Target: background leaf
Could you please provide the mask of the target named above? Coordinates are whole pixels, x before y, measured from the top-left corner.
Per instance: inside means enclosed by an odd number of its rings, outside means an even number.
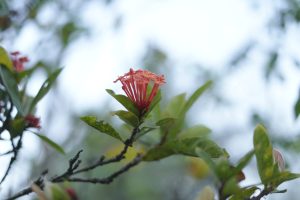
[[[81,120],[88,124],[90,126],[101,132],[106,134],[119,140],[123,142],[123,141],[119,134],[110,124],[106,123],[103,121],[97,121],[97,118],[93,116],[83,116],[85,117],[81,117]]]
[[[63,148],[59,145],[44,135],[39,134],[34,132],[31,132],[40,138],[42,140],[49,145],[54,149],[60,153],[63,154],[65,154],[65,152]]]
[[[39,101],[46,95],[62,70],[62,68],[60,68],[56,70],[51,74],[50,74],[46,81],[43,83],[37,94],[32,101],[32,102],[27,113],[31,113],[33,108],[34,108]]]
[[[115,115],[116,115],[122,120],[126,123],[134,127],[137,127],[139,124],[139,119],[132,113],[128,111],[118,110],[120,111],[116,111],[112,113]]]
[[[195,150],[199,151],[200,150],[206,153],[212,158],[218,158],[222,156],[224,156],[224,152],[217,144],[210,140],[206,138],[188,138],[186,139],[181,140],[175,139],[177,140],[167,141],[165,144],[161,145],[149,150],[143,159],[146,161],[149,161],[158,160],[172,155],[179,154],[191,156],[198,156],[198,154]]]
[[[0,65],[0,72],[1,80],[2,80],[13,103],[16,107],[19,113],[24,116],[24,111],[22,107],[20,95],[18,89],[17,83],[15,78],[11,71],[10,71],[5,67],[1,64]]]

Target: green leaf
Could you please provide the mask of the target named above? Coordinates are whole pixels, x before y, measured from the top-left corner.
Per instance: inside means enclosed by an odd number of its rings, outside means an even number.
[[[176,121],[176,119],[172,118],[165,118],[163,119],[162,119],[156,122],[156,125],[160,127],[162,132],[163,133],[168,132],[169,129],[173,126]]]
[[[24,131],[25,127],[25,121],[23,117],[19,117],[21,118],[16,118],[10,121],[9,126],[9,131],[11,138],[14,138],[18,136]]]
[[[255,129],[254,134],[254,147],[257,164],[259,175],[261,180],[264,185],[267,185],[269,180],[272,178],[274,172],[273,149],[266,130],[262,125],[258,125]]]
[[[211,81],[207,81],[207,82],[195,91],[187,101],[186,103],[181,111],[181,115],[185,115],[185,114],[191,107],[195,102],[204,92],[205,91],[210,87],[211,87],[211,86],[213,82]]]
[[[295,102],[294,111],[295,118],[297,118],[299,116],[300,112],[300,92],[296,103]]]
[[[31,113],[33,108],[34,108],[39,101],[46,95],[62,70],[62,68],[58,68],[60,69],[55,70],[45,81],[42,85],[37,94],[32,101],[32,102],[27,113]]]
[[[90,126],[101,132],[106,134],[119,140],[123,142],[123,141],[119,134],[110,124],[106,123],[103,121],[97,121],[97,118],[93,116],[86,116],[79,118]]]
[[[288,181],[295,179],[300,178],[300,174],[296,173],[292,173],[288,171],[283,171],[285,172],[281,172],[278,174],[275,175],[277,176],[274,176],[268,180],[269,184],[270,182],[272,186],[277,187],[282,183]]]
[[[39,134],[34,132],[31,132],[40,138],[42,140],[49,145],[58,152],[62,154],[65,154],[64,149],[59,145],[44,135]]]
[[[137,132],[136,139],[137,139],[154,130],[158,128],[156,127],[142,127],[138,133]]]
[[[127,96],[123,95],[115,94],[113,90],[107,89],[105,90],[120,103],[129,111],[136,115],[138,118],[139,116],[139,111],[136,106]]]
[[[15,78],[11,71],[10,71],[5,67],[1,64],[0,65],[0,75],[4,85],[5,85],[7,91],[14,105],[17,109],[20,114],[24,116],[24,111],[22,107],[20,95],[18,89],[17,83]]]
[[[187,138],[204,137],[208,137],[208,135],[212,132],[210,131],[212,130],[207,127],[203,125],[198,125],[194,126],[183,131],[178,134],[178,138],[183,139],[183,138]]]
[[[12,71],[13,69],[13,64],[10,58],[8,53],[6,51],[1,45],[0,48],[0,64],[4,65],[7,68]]]
[[[116,111],[112,113],[115,115],[116,115],[122,120],[126,123],[134,127],[137,127],[139,124],[139,120],[136,115],[135,115],[132,113],[128,111],[118,110],[120,111]]]
[[[248,199],[253,195],[255,191],[259,189],[259,188],[255,186],[251,186],[253,187],[243,188],[236,194],[235,194],[228,199],[230,200],[235,200]]]
[[[252,150],[248,152],[244,157],[239,160],[237,165],[236,168],[236,172],[237,172],[236,174],[240,172],[244,167],[247,167],[245,166],[249,163],[255,152],[256,151]]]
[[[217,144],[210,140],[206,138],[186,138],[188,139],[179,140],[177,139],[169,141],[160,146],[154,147],[155,148],[149,150],[147,153],[143,158],[145,161],[149,161],[158,160],[172,155],[179,154],[191,156],[198,156],[198,154],[195,150],[199,151],[200,150],[206,153],[212,158],[218,158],[222,156],[224,156],[224,152]]]
[[[185,121],[185,117],[187,112],[195,102],[203,93],[206,89],[207,89],[212,85],[212,81],[209,81],[207,82],[196,90],[186,102],[180,111],[178,116],[175,116],[177,119],[176,125],[173,127],[169,134],[171,138],[174,138],[181,130],[183,126]],[[183,101],[183,93],[181,97],[177,97],[179,98],[179,102]]]
[[[186,102],[185,99],[186,94],[184,93],[176,96],[171,99],[165,108],[163,112],[163,116],[166,117],[171,117],[175,118],[178,117]]]

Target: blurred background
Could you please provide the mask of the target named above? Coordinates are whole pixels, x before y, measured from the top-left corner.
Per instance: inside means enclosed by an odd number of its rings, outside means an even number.
[[[122,94],[120,85],[112,82],[119,76],[128,71],[130,67],[136,69],[141,68],[165,75],[167,83],[163,88],[163,97],[162,104],[175,95],[184,92],[188,94],[210,79],[214,81],[214,85],[188,113],[187,125],[204,124],[213,130],[211,137],[229,152],[233,163],[252,148],[253,129],[257,123],[263,123],[269,130],[275,147],[282,152],[290,169],[299,173],[300,125],[295,113],[295,105],[299,97],[300,75],[300,0],[229,0],[225,1],[209,0],[89,0],[0,0],[0,43],[9,51],[20,51],[30,59],[29,67],[38,65],[42,67],[33,75],[28,87],[29,94],[35,95],[49,72],[59,67],[65,67],[55,87],[40,103],[36,115],[40,117],[42,122],[41,132],[64,147],[67,155],[59,155],[33,135],[25,134],[23,148],[7,182],[0,189],[2,194],[14,193],[25,186],[45,169],[50,169],[50,175],[62,173],[68,165],[68,160],[80,149],[84,149],[83,158],[84,162],[91,163],[105,152],[115,151],[119,148],[117,142],[107,136],[98,134],[79,120],[80,116],[89,114],[110,121],[121,130],[121,121],[112,118],[110,111],[122,108],[105,91],[108,87]],[[203,175],[201,179],[192,177],[185,157],[174,156],[158,162],[143,163],[122,176],[109,185],[72,184],[81,199],[138,199],[142,200],[161,199],[173,200],[194,199],[203,186],[211,184],[211,180]],[[266,199],[298,199],[300,180],[280,185],[281,189],[288,189],[287,193],[270,196]],[[255,184],[259,181],[254,160],[245,172],[246,178],[242,185]],[[103,176],[118,166],[114,165],[98,169],[91,173],[84,175],[88,177]],[[4,171],[10,157],[0,157],[0,172]],[[0,142],[0,152],[5,152],[6,145]],[[34,194],[19,199],[34,199]]]

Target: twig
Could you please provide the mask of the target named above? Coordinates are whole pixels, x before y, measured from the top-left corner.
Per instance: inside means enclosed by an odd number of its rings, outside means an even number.
[[[66,180],[70,182],[80,182],[85,183],[102,184],[108,184],[110,183],[116,178],[136,165],[142,161],[142,157],[141,155],[137,155],[133,160],[123,167],[117,171],[105,178],[100,179],[96,178],[87,179],[79,178],[67,178]],[[53,182],[56,182],[54,179]],[[61,182],[61,180],[58,181]]]
[[[261,191],[259,195],[251,198],[248,200],[259,200],[263,198],[265,196],[269,194],[273,191],[273,188],[272,187],[268,187],[266,188],[265,188]]]
[[[13,150],[12,150],[14,154],[11,158],[10,162],[4,175],[0,182],[1,185],[5,180],[9,173],[12,167],[12,166],[16,160],[18,155],[18,153],[22,145],[22,140],[23,132],[20,136],[20,137],[18,141],[17,146],[14,145],[13,140],[12,138],[11,141],[11,142]]]
[[[117,177],[142,161],[142,156],[138,154],[133,160],[123,167],[117,171],[105,178],[100,179],[96,178],[89,179],[77,178],[69,178],[73,175],[89,171],[100,166],[106,165],[111,163],[118,162],[125,158],[125,155],[129,147],[133,144],[135,137],[139,131],[139,126],[133,129],[131,136],[124,143],[125,145],[123,149],[119,154],[114,157],[110,159],[105,160],[105,158],[103,155],[95,164],[77,170],[82,160],[79,160],[80,154],[82,151],[81,149],[73,158],[69,160],[69,166],[67,170],[59,176],[55,176],[49,179],[49,181],[58,183],[63,181],[76,182],[106,184],[110,183]],[[22,196],[30,194],[32,191],[32,187],[27,187],[21,191],[11,197],[10,197],[5,200],[12,200]],[[42,189],[44,185],[43,176],[45,175],[41,175],[34,183]]]
[[[14,152],[15,151],[11,150],[9,151],[8,151],[4,153],[0,154],[0,157],[3,156],[10,154]]]

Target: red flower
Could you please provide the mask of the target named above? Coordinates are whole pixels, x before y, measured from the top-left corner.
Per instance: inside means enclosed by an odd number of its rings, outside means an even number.
[[[33,115],[27,115],[25,118],[25,120],[27,124],[28,127],[36,128],[40,129],[38,128],[41,128],[40,123],[40,118],[38,118]]]
[[[160,76],[146,70],[138,70],[134,71],[133,69],[130,69],[130,71],[113,82],[115,82],[119,81],[123,84],[122,89],[124,90],[126,94],[136,106],[140,112],[147,111],[151,103],[156,95],[160,85],[164,84],[165,83],[165,79],[163,75]],[[147,95],[147,88],[152,86],[151,92]]]
[[[24,69],[24,63],[28,62],[29,61],[28,57],[22,56],[21,58],[20,56],[20,52],[16,51],[11,53],[12,59],[13,64],[16,71],[19,72],[23,71]]]

